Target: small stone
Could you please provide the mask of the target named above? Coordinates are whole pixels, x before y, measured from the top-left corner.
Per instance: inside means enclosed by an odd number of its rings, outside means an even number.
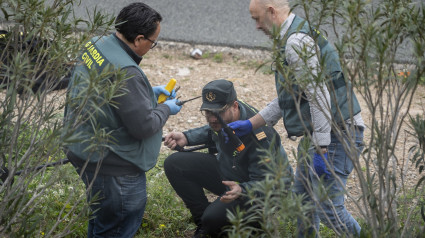
[[[185,77],[186,76],[190,75],[190,70],[187,68],[179,68],[178,71],[177,76]]]

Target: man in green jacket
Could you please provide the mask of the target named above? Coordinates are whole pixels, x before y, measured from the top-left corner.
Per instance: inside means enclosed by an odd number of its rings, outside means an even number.
[[[195,233],[195,237],[203,237],[207,234],[213,235],[219,234],[224,226],[229,224],[226,214],[227,210],[234,211],[236,207],[247,208],[245,193],[259,181],[263,180],[267,172],[266,166],[260,162],[265,154],[260,150],[269,149],[276,155],[276,161],[286,165],[288,183],[292,179],[292,168],[288,165],[287,157],[277,132],[271,127],[263,126],[240,138],[246,148],[239,152],[233,144],[228,141],[228,136],[223,132],[221,123],[215,115],[219,114],[225,124],[238,120],[245,120],[256,114],[257,110],[244,102],[237,99],[237,95],[232,82],[225,80],[216,80],[207,84],[202,91],[203,102],[201,109],[209,125],[182,132],[173,132],[165,136],[164,144],[173,150],[177,145],[181,147],[208,143],[210,137],[218,150],[217,155],[195,152],[179,152],[171,155],[164,161],[164,169],[170,183],[189,209],[198,228]],[[214,202],[210,203],[204,193],[204,188],[219,196]]]
[[[162,19],[161,15],[153,9],[143,3],[133,3],[123,8],[115,20],[117,33],[101,37],[95,37],[83,45],[83,51],[79,58],[80,62],[75,68],[69,84],[65,123],[65,128],[75,129],[74,136],[78,136],[80,140],[69,145],[67,149],[67,156],[79,173],[88,189],[88,199],[91,203],[91,209],[94,213],[88,227],[88,237],[133,237],[141,224],[147,198],[145,172],[155,166],[162,140],[162,128],[170,115],[176,115],[180,110],[181,106],[176,105],[176,99],[170,99],[161,104],[157,103],[158,96],[162,93],[170,95],[162,86],[152,87],[149,81],[139,65],[144,55],[151,49],[156,46],[161,27],[160,23]],[[105,88],[98,97],[89,97],[89,103],[85,104],[83,109],[79,109],[81,103],[81,95],[86,94],[88,86],[98,82],[89,82],[93,75],[103,73],[108,70],[112,72],[120,71],[125,73],[124,87],[127,91],[113,98],[115,104],[101,104],[101,113],[96,111],[98,104],[109,90]],[[113,139],[106,138],[100,141],[93,140],[99,130]],[[79,115],[79,110],[93,116],[80,125],[75,123],[80,122],[84,115]],[[112,76],[105,80],[116,81],[117,77]]]
[[[298,237],[310,237],[319,234],[319,225],[321,221],[336,232],[337,236],[359,236],[361,229],[359,224],[345,207],[345,201],[346,183],[354,167],[352,161],[358,159],[364,146],[363,141],[365,125],[361,115],[361,109],[350,81],[345,78],[341,67],[338,53],[325,36],[315,29],[305,20],[291,12],[288,0],[251,0],[249,7],[252,19],[256,22],[256,27],[278,42],[279,52],[274,60],[275,81],[277,97],[256,115],[246,120],[235,121],[229,124],[236,134],[241,136],[260,126],[267,125],[273,126],[282,118],[289,138],[302,137],[298,150],[298,156],[297,167],[294,180],[294,192],[305,197],[304,201],[313,208],[308,215],[309,222],[299,218],[298,229]],[[304,150],[305,140],[309,143],[308,153]],[[272,34],[274,29],[279,29],[279,36]]]

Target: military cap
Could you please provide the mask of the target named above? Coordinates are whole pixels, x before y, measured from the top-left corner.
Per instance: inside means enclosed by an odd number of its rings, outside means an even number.
[[[202,100],[203,102],[201,106],[200,110],[219,111],[223,109],[228,104],[236,100],[237,96],[232,82],[222,79],[212,81],[205,85],[202,91]]]

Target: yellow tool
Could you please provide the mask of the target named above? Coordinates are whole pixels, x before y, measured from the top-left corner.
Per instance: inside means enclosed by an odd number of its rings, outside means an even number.
[[[173,77],[167,84],[165,88],[167,91],[171,93],[176,84],[176,81]],[[158,103],[160,104],[166,101],[166,100],[169,96],[164,95],[166,94],[161,93],[158,98]]]

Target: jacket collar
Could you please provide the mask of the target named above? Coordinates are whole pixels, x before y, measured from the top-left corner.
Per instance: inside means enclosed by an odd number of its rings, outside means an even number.
[[[116,36],[116,33],[113,34],[113,35],[118,41],[120,45],[133,60],[139,65],[143,58],[144,57],[139,56],[124,42]]]
[[[242,103],[238,100],[240,115],[239,121],[240,120],[244,120],[248,119],[247,116],[246,108],[244,107]]]
[[[285,34],[286,34],[294,19],[295,18],[295,14],[291,13],[290,14],[286,20],[282,23],[281,28],[280,34],[281,38],[283,38]]]

